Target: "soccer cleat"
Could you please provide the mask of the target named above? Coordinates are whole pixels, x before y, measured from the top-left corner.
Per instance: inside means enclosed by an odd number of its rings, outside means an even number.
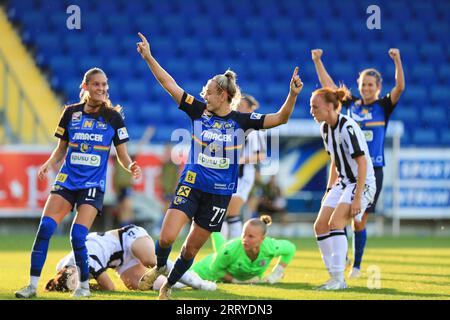
[[[347,285],[346,285],[345,281],[341,281],[336,279],[330,279],[320,287],[316,288],[316,290],[323,291],[340,290],[347,289]]]
[[[90,297],[91,295],[91,294],[90,290],[85,288],[79,287],[73,292],[72,297],[76,298],[83,297]]]
[[[159,294],[158,300],[171,300],[171,294],[172,288],[169,284],[167,280],[166,280],[160,289]]]
[[[349,273],[349,276],[347,276],[351,279],[355,279],[360,278],[361,274],[361,272],[359,268],[353,267]]]
[[[32,298],[36,296],[36,288],[30,284],[30,285],[27,286],[15,292],[15,297],[18,298]]]
[[[167,276],[169,272],[167,266],[165,266],[158,268],[155,266],[144,274],[139,281],[138,285],[138,289],[142,291],[147,291],[152,289],[153,285],[157,278],[161,275]]]

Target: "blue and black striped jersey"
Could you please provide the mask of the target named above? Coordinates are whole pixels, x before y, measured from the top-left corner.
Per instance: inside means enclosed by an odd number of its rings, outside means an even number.
[[[84,102],[66,107],[62,115],[58,126],[55,131],[55,136],[68,142],[68,152],[65,161],[58,174],[55,183],[70,190],[76,190],[99,187],[104,193],[105,189],[107,165],[112,141],[116,146],[129,140],[128,134],[122,116],[118,112],[111,110],[108,111],[108,120],[103,116],[96,114],[89,114],[84,111]]]
[[[215,115],[211,115],[205,112],[206,104],[196,99],[185,92],[183,95],[179,108],[188,114],[192,122],[192,133],[191,148],[188,160],[180,179],[180,183],[184,184],[208,193],[224,195],[231,195],[237,190],[237,181],[240,155],[244,145],[246,135],[253,129],[259,130],[263,128],[265,115],[254,113],[241,113],[234,111],[223,117]]]
[[[370,154],[374,167],[382,167],[385,165],[384,148],[385,135],[389,119],[396,105],[391,102],[390,94],[385,96],[368,105],[363,105],[361,99],[353,96],[350,101],[346,101],[343,105],[347,110],[347,114],[358,123],[362,130],[366,139],[369,149]]]

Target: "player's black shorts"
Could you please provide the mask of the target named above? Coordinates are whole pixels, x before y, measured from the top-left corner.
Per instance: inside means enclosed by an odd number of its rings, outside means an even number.
[[[368,213],[374,213],[376,208],[377,201],[381,191],[383,183],[383,167],[374,167],[374,171],[376,180],[376,188],[377,188],[374,199],[372,205],[365,211]]]
[[[59,185],[54,184],[52,187],[51,193],[60,195],[69,202],[72,206],[72,210],[74,209],[75,205],[79,206],[83,204],[87,204],[92,206],[96,208],[99,216],[102,214],[104,194],[99,188],[93,188],[77,190],[70,190]]]
[[[231,195],[220,195],[208,193],[180,184],[179,183],[169,208],[173,209],[177,209],[184,212],[188,217],[194,220],[197,225],[211,232],[219,232],[221,229],[231,197]]]

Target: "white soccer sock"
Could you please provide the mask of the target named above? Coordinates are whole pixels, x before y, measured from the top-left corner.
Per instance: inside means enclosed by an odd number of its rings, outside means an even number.
[[[229,239],[232,239],[237,238],[241,236],[243,226],[242,221],[240,218],[241,217],[237,217],[231,221],[228,221],[229,237]]]
[[[30,276],[30,285],[31,285],[35,288],[39,287],[38,286],[38,282],[39,284],[40,277],[36,276]]]
[[[325,234],[317,235],[317,242],[324,262],[328,271],[329,273],[330,271],[330,267],[332,250],[331,239],[329,236],[329,232]]]
[[[179,282],[180,282],[186,285],[195,289],[200,289],[200,287],[203,281],[195,272],[191,271],[187,271],[180,279]]]
[[[85,281],[80,282],[80,288],[87,289],[91,288],[89,286],[89,280],[87,280]]]
[[[348,249],[348,244],[347,239],[345,235],[344,230],[340,229],[330,231],[331,246],[332,248],[331,260],[330,271],[333,277],[339,279],[337,280],[344,281],[344,273],[346,261],[346,257]]]
[[[227,222],[225,221],[224,221],[221,228],[220,232],[222,235],[224,239],[228,240],[229,227]]]

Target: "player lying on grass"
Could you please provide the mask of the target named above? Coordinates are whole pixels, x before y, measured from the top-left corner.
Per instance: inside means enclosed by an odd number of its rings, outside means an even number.
[[[296,249],[295,245],[291,242],[287,240],[278,240],[270,237],[266,237],[267,225],[270,225],[272,221],[270,216],[265,215],[258,218],[250,219],[245,223],[242,236],[226,242],[220,232],[216,232],[212,233],[211,238],[213,243],[214,253],[207,256],[193,265],[189,271],[197,274],[201,279],[218,282],[236,283],[275,283],[281,280],[284,275],[285,269],[294,256]],[[265,276],[264,275],[274,257],[280,259],[269,275]],[[162,285],[161,279],[157,279],[154,284],[155,289]]]
[[[156,264],[155,248],[153,240],[143,228],[134,225],[130,225],[119,229],[111,230],[104,233],[90,233],[87,237],[86,245],[88,250],[89,258],[89,268],[90,276],[96,280],[97,284],[92,287],[102,290],[115,291],[115,285],[105,270],[109,268],[115,269],[125,286],[131,290],[148,290],[153,288],[143,289],[139,281],[147,271]],[[72,291],[77,287],[79,279],[73,251],[59,261],[56,268],[57,272],[56,276],[47,283],[46,288],[47,291]],[[196,289],[207,290],[216,290],[216,284],[210,281],[201,280],[194,272],[187,272],[180,280],[184,287],[186,285]],[[170,270],[173,266],[173,262],[168,261],[168,266]],[[177,284],[177,287],[182,285]]]

